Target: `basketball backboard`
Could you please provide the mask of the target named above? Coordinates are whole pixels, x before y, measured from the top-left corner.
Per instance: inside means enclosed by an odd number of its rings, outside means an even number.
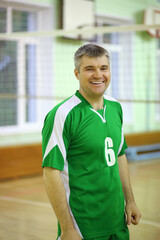
[[[91,26],[94,26],[95,22],[94,11],[94,0],[62,0],[62,28],[65,30],[70,30],[79,29]],[[69,34],[65,37],[76,39],[83,39],[83,36],[77,36]],[[91,38],[91,37],[92,36],[88,37]]]

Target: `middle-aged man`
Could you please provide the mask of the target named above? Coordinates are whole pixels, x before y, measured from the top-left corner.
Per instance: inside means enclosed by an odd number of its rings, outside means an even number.
[[[66,240],[128,240],[130,235],[126,224],[138,224],[141,215],[135,203],[129,179],[128,166],[125,151],[127,147],[122,128],[123,119],[121,106],[119,102],[112,98],[103,96],[111,80],[109,53],[103,48],[93,44],[88,44],[79,48],[75,54],[75,75],[79,82],[79,90],[72,96],[53,108],[46,117],[42,133],[43,155],[44,181],[49,198],[58,220],[58,232],[57,239]]]

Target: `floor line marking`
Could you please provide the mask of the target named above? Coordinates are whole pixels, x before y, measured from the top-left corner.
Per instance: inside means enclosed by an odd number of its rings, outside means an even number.
[[[25,204],[31,205],[44,207],[49,208],[51,208],[51,204],[49,203],[44,203],[30,200],[20,199],[7,196],[0,196],[0,200],[13,202]],[[140,224],[144,224],[149,225],[156,227],[159,227],[160,229],[160,223],[148,220],[142,219],[140,220]]]
[[[0,196],[0,200],[8,201],[13,202],[26,204],[38,206],[51,208],[51,207],[50,203],[45,203],[29,200],[21,199],[5,196]]]
[[[142,224],[151,225],[155,227],[160,227],[160,223],[152,221],[141,219],[143,220],[140,220],[141,225]]]

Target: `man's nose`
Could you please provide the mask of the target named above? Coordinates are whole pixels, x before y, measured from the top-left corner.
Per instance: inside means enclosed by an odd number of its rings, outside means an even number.
[[[98,68],[96,71],[95,69],[94,76],[96,78],[101,78],[102,76],[102,74],[100,70]]]

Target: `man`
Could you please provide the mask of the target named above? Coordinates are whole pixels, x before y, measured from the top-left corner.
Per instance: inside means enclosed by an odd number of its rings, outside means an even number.
[[[42,134],[43,138],[42,142],[43,154],[44,180],[45,185],[49,198],[58,220],[58,234],[57,239],[66,240],[78,240],[82,239],[89,240],[129,240],[129,234],[127,224],[138,224],[141,215],[135,203],[130,183],[128,169],[127,160],[125,156],[125,150],[127,147],[123,134],[122,127],[122,111],[121,106],[115,99],[108,97],[104,97],[104,93],[109,85],[111,76],[110,69],[110,61],[108,52],[102,47],[92,44],[87,44],[78,49],[74,56],[75,64],[75,75],[79,82],[79,91],[74,95],[53,108],[46,117]],[[124,209],[124,198],[125,200],[125,212]]]

